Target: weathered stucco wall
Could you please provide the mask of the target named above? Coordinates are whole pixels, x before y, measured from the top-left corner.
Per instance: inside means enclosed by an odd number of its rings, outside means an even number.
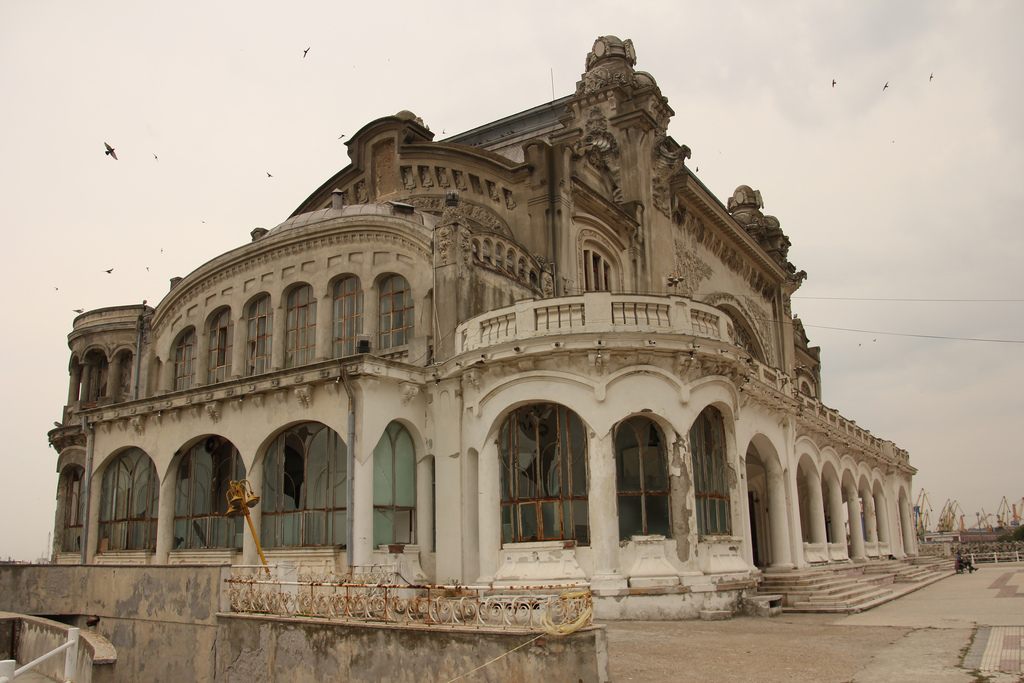
[[[318,683],[325,680],[412,683],[451,680],[533,639],[533,635],[474,632],[433,631],[396,627],[372,626],[348,627],[317,619],[286,619],[241,615],[222,617],[217,652],[217,679],[232,683],[256,683],[266,681],[288,681],[292,683]],[[598,627],[561,638],[543,636],[473,674],[472,680],[496,682],[542,680],[595,682],[608,680],[604,628]]]
[[[451,679],[525,643],[534,636],[521,634],[461,632],[376,626],[347,626],[323,620],[227,615],[221,592],[223,566],[114,566],[0,565],[0,610],[57,617],[86,631],[85,618],[99,616],[99,621],[91,630],[107,638],[117,651],[117,662],[108,681],[235,681],[245,683],[280,680],[297,683],[327,680],[416,682]],[[607,665],[604,629],[596,628],[561,638],[543,636],[474,675],[474,680],[499,681],[516,680],[605,681]]]
[[[85,629],[85,617],[97,616],[101,618],[93,630],[109,640],[119,654],[114,676],[117,681],[164,680],[214,680],[214,665],[222,567],[179,567],[22,565],[18,566],[0,566],[0,610],[29,614],[54,616]]]

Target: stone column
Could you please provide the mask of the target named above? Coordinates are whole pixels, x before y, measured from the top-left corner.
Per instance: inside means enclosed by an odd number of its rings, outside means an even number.
[[[175,390],[175,363],[173,351],[165,361],[161,368],[161,374],[160,387],[163,392],[171,392]]]
[[[371,353],[378,354],[383,351],[380,347],[379,322],[379,292],[377,286],[378,282],[373,282],[370,288],[365,291],[363,299],[363,323],[362,325],[363,333],[369,336],[371,347]]]
[[[783,475],[774,465],[771,470],[766,470],[766,479],[768,494],[768,506],[772,560],[770,567],[777,570],[786,570],[794,568],[791,556],[788,517]]]
[[[597,592],[611,590],[626,590],[627,581],[618,570],[618,558],[619,540],[616,497],[615,454],[613,432],[609,431],[600,436],[591,432],[588,450],[589,479],[588,486],[588,514],[590,525],[590,541],[593,560],[593,574],[591,578],[591,588]]]
[[[315,352],[315,360],[320,361],[327,360],[334,357],[333,342],[333,298],[329,287],[327,293],[318,299],[317,306]],[[420,541],[421,548],[424,545]]]
[[[248,321],[243,312],[241,316],[233,320],[232,331],[231,372],[231,378],[239,378],[245,375],[247,371],[246,354],[248,335]]]
[[[428,454],[417,463],[416,480],[416,537],[415,541],[419,546],[422,553],[427,553],[432,551],[434,547],[434,530],[433,526],[434,514],[433,488],[432,473],[434,457]]]
[[[99,545],[99,533],[102,496],[102,473],[94,473],[91,478],[91,482],[89,486],[89,499],[86,504],[89,510],[87,542],[85,550],[85,564],[94,564]],[[90,476],[87,471],[86,476]]]
[[[207,330],[203,329],[197,329],[196,336],[196,355],[194,365],[194,381],[193,386],[202,386],[210,383],[208,375],[209,363],[209,334]]]
[[[899,509],[901,528],[903,539],[903,550],[906,555],[914,555],[914,544],[913,546],[914,529],[909,507],[906,498],[899,497]]]
[[[865,562],[865,550],[860,508],[860,502],[858,493],[855,488],[851,487],[847,489],[847,507],[850,531],[850,539],[851,559],[857,562]]]
[[[827,536],[825,525],[824,504],[820,479],[815,476],[808,476],[808,481],[807,485],[809,497],[808,506],[808,514],[810,522],[810,530],[811,542],[817,544],[827,544]]]
[[[832,543],[836,544],[845,549],[847,542],[846,532],[843,523],[843,509],[842,494],[839,481],[835,479],[828,480],[829,492],[830,514],[832,529]],[[829,556],[831,562],[831,553]]]
[[[360,453],[356,452],[354,480],[354,499],[350,504],[348,514],[353,514],[353,533],[352,564],[358,566],[363,566],[371,564],[373,545],[373,462],[372,450],[364,444],[365,456],[361,461]],[[359,429],[359,435],[365,434],[365,429]]]
[[[106,398],[116,401],[118,398],[118,393],[121,383],[121,373],[122,371],[121,354],[115,354],[108,366],[108,378],[106,390]]]
[[[177,463],[169,469],[167,474],[160,483],[157,513],[157,534],[153,564],[162,565],[168,564],[170,550],[174,548],[174,523]]]
[[[866,532],[866,540],[870,543],[877,543],[879,539],[878,537],[877,520],[874,501],[872,496],[869,492],[867,495],[862,496],[864,507],[864,512]]]
[[[89,396],[94,378],[93,365],[88,361],[82,366],[81,373],[82,377],[79,398],[80,402],[85,402],[89,400]]]
[[[287,307],[283,305],[284,299],[282,296],[282,304],[272,309],[274,313],[272,328],[271,351],[271,370],[279,370],[285,367],[286,324],[287,320]]]
[[[889,543],[890,538],[888,513],[887,513],[884,496],[880,501],[873,498],[874,502],[874,509],[876,513],[876,518],[878,537],[879,543]],[[890,547],[890,553],[892,552]]]
[[[805,567],[808,563],[803,553],[803,534],[801,524],[800,505],[797,480],[799,475],[797,466],[791,466],[784,471],[783,476],[786,498],[786,507],[789,520],[789,544],[791,561],[795,568]]]
[[[474,493],[478,496],[479,534],[478,546],[479,550],[479,583],[491,583],[497,571],[502,539],[500,485],[500,456],[497,445],[493,440],[484,444],[478,458],[478,490]]]
[[[82,377],[82,365],[76,362],[72,366],[70,370],[70,378],[67,405],[72,405],[79,400],[79,392],[81,387]]]

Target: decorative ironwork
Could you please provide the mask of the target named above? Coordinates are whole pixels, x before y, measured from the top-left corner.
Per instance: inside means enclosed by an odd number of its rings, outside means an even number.
[[[588,589],[560,592],[554,587],[537,587],[503,590],[497,594],[490,588],[449,585],[407,585],[395,583],[395,568],[355,567],[352,581],[329,572],[301,574],[297,581],[261,578],[259,574],[235,575],[226,580],[232,612],[266,614],[288,617],[315,617],[346,622],[373,623],[455,628],[479,628],[528,633],[534,632],[567,633],[592,624],[592,595]]]

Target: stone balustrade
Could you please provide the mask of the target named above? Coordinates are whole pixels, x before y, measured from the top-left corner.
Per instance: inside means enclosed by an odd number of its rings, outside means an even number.
[[[685,335],[720,341],[730,341],[728,330],[731,321],[726,313],[714,307],[677,296],[658,296],[593,292],[580,295],[545,299],[530,299],[471,318],[457,327],[458,352],[474,351],[497,344],[543,336],[581,333],[644,332]]]

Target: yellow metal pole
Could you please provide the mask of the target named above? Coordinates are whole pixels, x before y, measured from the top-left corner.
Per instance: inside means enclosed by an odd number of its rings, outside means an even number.
[[[269,579],[271,574],[269,568],[268,563],[264,554],[249,512],[249,507],[243,507],[243,512],[253,539],[263,567]]]

